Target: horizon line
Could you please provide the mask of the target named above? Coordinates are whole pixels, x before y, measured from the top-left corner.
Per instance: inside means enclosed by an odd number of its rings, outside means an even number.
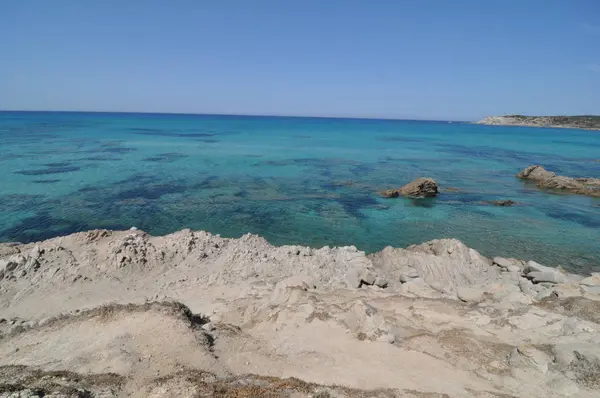
[[[159,112],[141,111],[105,111],[95,110],[91,111],[87,110],[35,110],[13,109],[0,109],[0,113],[7,112],[20,112],[24,113],[28,112],[49,113],[87,113],[110,114],[129,114],[152,115],[177,115],[200,116],[206,116],[255,117],[270,117],[293,118],[339,119],[368,120],[410,121],[452,122],[470,123],[475,120],[443,119],[430,119],[418,118],[416,119],[410,118],[363,116],[325,116],[303,115],[251,114],[223,113],[206,113],[184,112],[167,112],[163,111]]]

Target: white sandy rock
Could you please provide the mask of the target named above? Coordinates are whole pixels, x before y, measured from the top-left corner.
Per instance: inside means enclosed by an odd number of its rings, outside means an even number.
[[[401,249],[388,248],[368,256],[354,247],[316,249],[299,246],[274,246],[254,234],[231,240],[204,232],[185,230],[166,236],[151,236],[141,231],[111,231],[97,230],[25,245],[0,245],[0,261],[10,275],[0,281],[0,340],[0,384],[20,382],[6,373],[6,367],[16,363],[47,371],[64,370],[85,374],[112,372],[125,376],[124,391],[115,386],[115,395],[148,396],[188,396],[201,395],[188,380],[196,371],[219,373],[208,378],[254,374],[272,377],[292,377],[312,383],[375,390],[383,396],[446,396],[453,398],[493,396],[520,396],[543,398],[570,396],[597,398],[599,369],[594,347],[600,347],[600,301],[592,301],[598,286],[578,285],[578,279],[557,269],[529,264],[524,272],[555,272],[567,277],[567,283],[534,282],[495,264],[458,241],[447,238]],[[189,307],[151,302],[169,296]],[[329,395],[362,396],[362,392],[338,389]],[[359,285],[366,272],[374,286]],[[585,297],[571,296],[578,286]],[[538,293],[549,297],[531,302]],[[297,397],[316,396],[314,390]],[[27,271],[20,279],[14,272]],[[519,260],[506,259],[518,266]]]
[[[459,241],[452,239],[434,240],[421,245],[415,245],[405,249],[386,248],[382,251],[369,256],[375,268],[382,274],[386,275],[393,280],[411,280],[406,276],[407,270],[411,269],[424,280],[426,284],[435,288],[449,298],[455,298],[458,287],[484,286],[496,281],[501,271],[498,267],[491,267],[491,261],[481,255],[476,251],[467,247]]]
[[[600,286],[600,273],[593,273],[592,276],[587,277],[583,279],[579,282],[581,285],[590,286],[590,287],[595,286]]]

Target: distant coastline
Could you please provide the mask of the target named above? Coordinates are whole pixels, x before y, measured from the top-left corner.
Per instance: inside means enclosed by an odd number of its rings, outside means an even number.
[[[564,128],[594,130],[600,130],[600,116],[593,115],[571,116],[535,116],[513,115],[507,115],[503,116],[490,116],[474,123],[488,125],[518,126],[541,127]]]

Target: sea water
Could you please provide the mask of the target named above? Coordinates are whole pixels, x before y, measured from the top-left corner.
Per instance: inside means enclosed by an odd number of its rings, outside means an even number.
[[[125,229],[135,226],[157,236],[188,227],[236,238],[247,232],[261,235],[273,244],[332,245],[353,245],[370,253],[391,245],[399,248],[437,238],[457,238],[488,256],[500,255],[528,259],[581,272],[600,269],[600,198],[540,192],[533,184],[514,178],[519,169],[536,163],[562,175],[600,177],[600,131],[538,128],[487,126],[462,123],[386,120],[238,116],[45,112],[0,112],[0,241],[29,242],[96,228]],[[435,178],[443,192],[434,199],[380,198],[376,191],[400,186],[422,176]],[[485,201],[507,199],[520,203],[511,207],[495,207]]]

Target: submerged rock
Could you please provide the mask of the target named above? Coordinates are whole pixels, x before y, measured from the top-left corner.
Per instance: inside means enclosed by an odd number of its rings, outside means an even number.
[[[388,198],[392,198],[397,197],[401,195],[411,197],[432,197],[436,196],[439,192],[438,187],[436,181],[430,178],[419,178],[398,189],[393,189],[382,191],[380,194],[384,197]]]
[[[492,201],[488,201],[484,202],[486,203],[497,206],[511,206],[517,204],[517,202],[510,200],[490,200]]]

